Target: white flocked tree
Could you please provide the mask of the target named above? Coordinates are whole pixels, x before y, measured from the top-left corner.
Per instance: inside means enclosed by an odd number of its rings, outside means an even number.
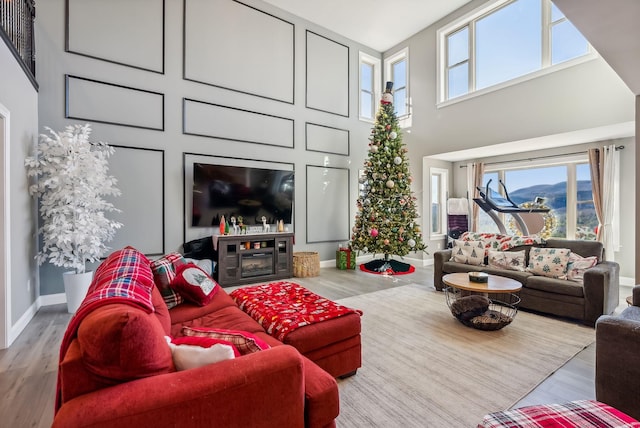
[[[64,131],[57,132],[47,127],[49,134],[41,134],[35,155],[24,160],[29,176],[37,178],[28,191],[33,195],[39,197],[42,223],[38,231],[42,236],[42,246],[37,256],[39,264],[48,261],[56,266],[74,269],[78,273],[85,272],[87,262],[94,262],[105,256],[108,249],[106,243],[113,239],[116,231],[122,224],[105,216],[106,212],[120,212],[104,197],[120,195],[116,179],[108,174],[108,159],[115,150],[104,142],[89,142],[90,124],[67,126]]]

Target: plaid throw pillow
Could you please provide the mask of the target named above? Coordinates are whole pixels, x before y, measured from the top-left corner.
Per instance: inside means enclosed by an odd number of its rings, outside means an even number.
[[[169,309],[170,309],[184,302],[183,297],[169,286],[176,276],[176,272],[178,267],[186,263],[184,258],[179,252],[173,252],[151,262],[151,269],[153,273],[154,281],[155,285],[160,291],[163,298]]]
[[[243,355],[271,348],[268,344],[250,332],[221,329],[193,328],[184,326],[181,333],[186,336],[205,337],[222,340],[233,344],[242,355]]]

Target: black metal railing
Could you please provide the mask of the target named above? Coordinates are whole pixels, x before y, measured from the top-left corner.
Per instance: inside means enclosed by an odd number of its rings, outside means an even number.
[[[35,0],[0,0],[0,34],[10,47],[16,57],[20,62],[34,84],[35,84],[35,45],[34,32],[35,10]]]

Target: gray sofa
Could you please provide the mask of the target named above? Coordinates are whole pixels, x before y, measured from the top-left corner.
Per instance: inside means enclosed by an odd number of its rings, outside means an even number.
[[[441,278],[448,273],[479,271],[514,279],[520,282],[523,286],[519,294],[521,299],[520,308],[581,320],[585,325],[594,326],[597,319],[604,314],[611,314],[619,304],[619,265],[615,262],[603,261],[604,253],[602,244],[594,241],[571,240],[551,238],[543,244],[538,244],[513,247],[508,251],[518,251],[525,250],[525,259],[527,264],[531,247],[567,248],[583,257],[598,256],[598,264],[584,272],[584,284],[571,281],[539,276],[532,273],[499,269],[486,266],[476,266],[450,261],[452,249],[434,251],[434,287],[441,292],[445,286]]]
[[[612,316],[606,315],[599,318],[596,324],[596,370],[595,383],[597,399],[618,409],[637,419],[640,419],[640,366],[637,359],[640,354],[640,286],[636,285],[633,289],[632,305],[624,309],[619,316]]]

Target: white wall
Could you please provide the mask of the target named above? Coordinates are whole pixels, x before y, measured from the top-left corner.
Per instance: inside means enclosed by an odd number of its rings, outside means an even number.
[[[436,33],[439,28],[485,3],[483,0],[476,0],[385,52],[382,56],[389,57],[404,47],[409,47],[409,73],[412,120],[410,132],[405,132],[403,141],[407,144],[415,183],[423,183],[423,171],[416,160],[433,155],[579,131],[622,124],[635,120],[635,97],[613,70],[600,58],[577,65],[489,93],[443,107],[437,108],[437,66]],[[536,150],[534,143],[521,146],[522,151]],[[635,174],[635,168],[626,165],[626,174]],[[425,197],[429,196],[429,188],[424,188]],[[634,215],[634,210],[627,210],[627,216]],[[465,187],[465,180],[456,182]],[[633,248],[633,242],[629,242],[627,248]],[[603,139],[600,135],[592,141]],[[568,151],[576,150],[573,145]],[[433,253],[433,246],[427,250]],[[422,196],[422,189],[417,193]],[[423,207],[421,200],[418,206]]]
[[[0,66],[2,73],[0,80],[0,102],[10,113],[10,140],[5,143],[10,144],[10,192],[11,264],[10,268],[11,274],[10,286],[11,325],[14,329],[10,336],[16,335],[15,328],[21,329],[15,324],[20,321],[24,314],[32,308],[36,300],[36,277],[37,267],[33,257],[35,253],[35,229],[34,202],[28,193],[28,185],[24,160],[31,152],[38,133],[38,112],[37,108],[38,94],[11,52],[4,42],[0,40]]]
[[[308,199],[315,196],[306,194],[305,165],[345,168],[349,169],[350,225],[354,222],[358,172],[365,158],[371,124],[358,121],[358,50],[380,58],[380,53],[345,39],[258,0],[246,1],[248,5],[272,15],[275,19],[265,21],[282,30],[278,17],[295,25],[294,86],[291,94],[274,93],[268,82],[256,88],[254,83],[275,67],[289,59],[280,52],[278,57],[262,55],[262,65],[241,78],[248,70],[237,65],[246,59],[238,56],[235,61],[215,57],[216,52],[235,55],[234,46],[240,46],[253,36],[273,43],[272,34],[259,26],[250,27],[238,39],[212,38],[208,28],[187,28],[192,41],[194,31],[203,31],[206,52],[201,56],[188,56],[188,71],[195,80],[220,78],[252,89],[245,92],[263,92],[257,96],[183,79],[183,1],[165,1],[164,50],[164,74],[134,68],[81,55],[65,52],[65,0],[49,0],[38,3],[38,80],[41,88],[39,107],[40,125],[58,129],[81,120],[65,119],[65,74],[163,94],[164,100],[164,130],[145,129],[93,122],[93,137],[111,144],[164,151],[164,231],[164,251],[168,252],[178,248],[183,242],[184,203],[183,198],[183,153],[189,153],[293,163],[296,171],[295,210],[296,251],[318,251],[322,260],[335,258],[336,242],[309,244],[305,242],[307,228],[315,226],[306,224]],[[224,106],[292,119],[294,123],[294,148],[282,147],[183,134],[183,97]],[[341,111],[334,115],[323,111],[335,101],[330,98],[309,102],[307,94],[333,93],[335,85],[314,75],[308,93],[305,63],[309,59],[322,66],[323,55],[341,55],[348,51],[348,71],[342,67],[337,70],[330,57],[326,57],[330,75],[340,80],[343,72],[350,90],[338,93],[340,109],[348,99],[348,117]],[[305,126],[307,122],[350,131],[350,150],[348,156],[305,150]],[[77,97],[85,103],[86,108],[77,110],[75,116],[85,112],[114,118],[120,113],[116,102],[121,95],[83,84],[75,87]],[[189,7],[208,8],[214,4],[228,9],[229,16],[202,17],[202,21],[233,30],[244,23],[240,16],[264,18],[240,3],[229,0],[216,0],[209,3],[201,0],[186,0]],[[132,35],[143,42],[139,55],[126,55],[122,61],[144,60],[152,69],[160,67],[144,48],[157,52],[157,40],[135,35],[158,32],[157,22],[139,20]],[[42,294],[61,293],[63,288],[60,270],[44,264],[41,269]],[[106,52],[113,56],[119,55],[119,50],[109,45],[122,38],[96,37],[93,44],[84,43],[78,48]],[[157,121],[148,111],[156,108],[157,96],[151,95],[138,101],[149,107],[128,118],[157,126]],[[306,47],[307,29],[315,32],[314,43],[322,45],[307,56]],[[78,29],[83,15],[77,16],[90,3],[71,1]],[[239,121],[232,127],[240,133],[254,129],[249,121]],[[145,173],[145,164],[130,172],[129,180]],[[161,0],[144,0],[156,15]],[[284,91],[287,78],[273,77]],[[145,204],[145,191],[136,198],[139,204]],[[128,4],[122,1],[122,14],[128,14]],[[114,25],[111,32],[131,31]],[[128,110],[125,91],[121,109]],[[103,31],[101,22],[95,22],[96,32]],[[87,98],[87,90],[95,91],[97,95]],[[147,192],[158,192],[157,188],[150,186]],[[293,94],[293,103],[285,102]],[[196,73],[203,70],[213,70],[208,73]]]

